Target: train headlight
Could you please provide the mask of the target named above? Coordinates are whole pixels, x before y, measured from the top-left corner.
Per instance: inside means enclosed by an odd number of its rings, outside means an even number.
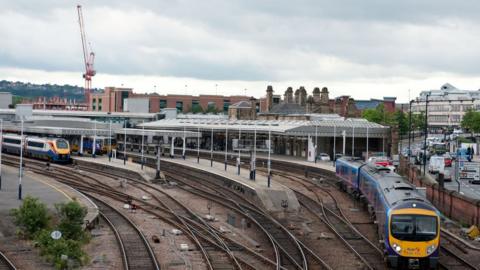
[[[433,253],[436,249],[436,246],[435,245],[431,245],[427,247],[427,255],[429,255]]]
[[[394,250],[398,253],[400,253],[402,249],[399,245],[394,243],[392,246]]]

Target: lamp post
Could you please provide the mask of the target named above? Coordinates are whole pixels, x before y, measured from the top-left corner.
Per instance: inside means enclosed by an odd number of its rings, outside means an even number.
[[[354,146],[355,132],[355,128],[356,127],[352,126],[352,158],[355,157],[354,149],[355,145]]]
[[[3,119],[0,119],[0,191],[2,187],[2,154],[3,134]]]
[[[227,157],[228,141],[228,125],[226,129],[225,142],[225,157],[224,161],[225,171],[227,170]]]
[[[112,121],[110,118],[109,125],[109,156],[108,154],[109,158],[109,162],[111,162],[112,150],[112,142],[111,144],[112,136]]]
[[[126,150],[127,144],[126,146],[127,142],[127,123],[125,118],[124,120],[124,156],[123,154],[124,158],[124,165],[126,165]]]
[[[314,150],[315,158],[314,156],[315,163],[317,162],[317,158],[318,142],[318,127],[316,124],[315,129],[315,152]]]
[[[237,144],[238,150],[237,167],[237,169],[238,173],[236,174],[240,175],[241,156],[240,144],[241,140],[241,128],[239,128],[239,133],[238,146]]]
[[[96,156],[95,151],[96,153],[96,120],[94,120],[94,132],[92,146],[92,157],[95,158]]]
[[[335,166],[336,156],[336,126],[334,123],[334,133],[333,148],[333,156],[332,158],[333,162],[333,166]]]
[[[183,135],[182,150],[182,157],[185,161],[186,157],[186,126],[184,126]]]
[[[268,167],[268,177],[267,186],[270,187],[271,185],[271,152],[271,129],[269,124],[269,128],[268,151],[268,159],[267,163]]]
[[[256,178],[256,146],[256,139],[257,133],[256,128],[256,124],[255,122],[254,129],[254,150],[252,162],[252,180],[255,180]]]
[[[141,149],[141,170],[143,170],[144,166],[144,137],[145,135],[144,122],[143,120],[142,127],[142,132]]]
[[[197,163],[199,163],[200,155],[200,129],[201,128],[197,127],[197,134],[198,132],[197,137]]]
[[[366,161],[368,161],[369,155],[369,128],[367,125],[366,132]]]
[[[415,100],[410,100],[409,105],[409,131],[408,129],[409,134],[408,141],[408,162],[410,162],[411,156],[411,141],[413,140],[411,132],[412,126],[412,104],[414,101]]]
[[[23,150],[24,146],[23,129],[24,121],[22,118],[21,123],[21,140],[20,155],[19,174],[18,194],[18,199],[21,200],[22,200],[22,185],[23,167]]]
[[[210,154],[211,167],[213,167],[213,127],[211,130],[211,154],[210,152],[211,156]]]
[[[426,171],[426,163],[427,159],[426,155],[427,145],[428,125],[428,104],[429,94],[426,95],[425,110],[425,116],[424,139],[424,146],[423,165],[423,170],[424,168],[423,174],[425,177]]]

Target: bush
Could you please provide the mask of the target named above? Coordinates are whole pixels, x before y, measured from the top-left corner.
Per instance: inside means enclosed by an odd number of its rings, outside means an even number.
[[[21,206],[17,209],[12,209],[11,213],[14,217],[14,221],[17,226],[19,226],[20,233],[22,233],[25,237],[30,238],[34,236],[38,232],[42,230],[47,228],[51,219],[50,215],[48,213],[46,205],[40,202],[37,198],[33,198],[29,196],[25,197]]]
[[[60,217],[60,222],[58,226],[58,230],[62,232],[63,237],[74,240],[81,241],[86,240],[86,236],[83,230],[82,225],[85,217],[88,212],[86,208],[81,206],[77,201],[71,201],[67,203],[54,205],[56,208]]]
[[[52,239],[50,235],[51,231],[47,230],[43,230],[36,236],[36,241],[39,247],[40,247],[41,255],[45,257],[47,261],[53,263],[56,269],[64,269],[68,266],[68,261],[72,262],[76,266],[81,265],[88,261],[88,258],[85,252],[81,249],[81,245],[79,241],[68,239],[63,237],[57,240]],[[62,255],[67,256],[68,260],[63,259]]]

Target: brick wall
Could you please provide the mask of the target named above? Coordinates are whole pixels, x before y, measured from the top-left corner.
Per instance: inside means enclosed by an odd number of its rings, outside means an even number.
[[[407,159],[402,157],[400,164],[399,172],[417,187],[425,187],[426,191],[427,199],[434,204],[436,208],[446,216],[452,219],[468,225],[475,225],[480,226],[480,200],[470,198],[452,190],[448,190],[440,187],[437,182],[433,182],[423,177],[419,169],[415,166],[407,162]]]

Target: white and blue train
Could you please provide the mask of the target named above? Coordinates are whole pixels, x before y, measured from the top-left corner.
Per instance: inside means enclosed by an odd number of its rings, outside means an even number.
[[[23,141],[23,154],[26,157],[36,158],[46,160],[52,162],[65,163],[70,161],[70,146],[67,140],[60,138],[45,138],[24,136],[22,140],[22,136],[15,134],[5,134],[2,139],[2,151],[9,154],[20,155],[22,141]]]

